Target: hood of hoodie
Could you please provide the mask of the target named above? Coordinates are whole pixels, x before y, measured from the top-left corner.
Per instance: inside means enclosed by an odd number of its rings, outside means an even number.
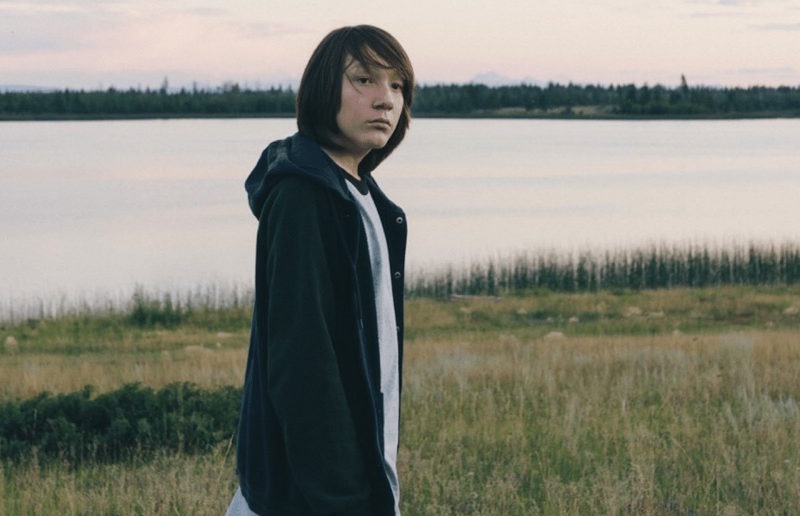
[[[282,177],[293,174],[299,174],[336,192],[345,199],[350,200],[344,178],[330,158],[315,141],[298,133],[285,139],[274,141],[263,151],[257,163],[245,183],[250,209],[258,220],[264,204],[274,184]]]

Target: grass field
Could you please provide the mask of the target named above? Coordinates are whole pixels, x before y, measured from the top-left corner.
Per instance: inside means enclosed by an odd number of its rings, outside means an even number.
[[[473,514],[794,514],[800,511],[800,287],[727,287],[719,288],[558,294],[543,290],[515,296],[408,300],[400,464],[404,515]],[[146,324],[121,314],[88,314],[0,325],[0,337],[6,344],[0,356],[0,400],[28,398],[42,391],[73,392],[89,382],[101,393],[133,381],[155,387],[186,380],[207,388],[241,384],[248,336],[248,309],[232,308],[191,315],[171,325]],[[236,486],[231,443],[222,441],[212,452],[196,455],[162,453],[121,463],[72,465],[57,459],[0,465],[0,512],[11,514],[222,514]]]

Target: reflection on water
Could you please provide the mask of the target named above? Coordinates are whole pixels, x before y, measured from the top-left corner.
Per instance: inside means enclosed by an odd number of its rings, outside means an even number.
[[[800,138],[800,120],[627,122],[609,121],[456,120],[415,120],[405,142],[375,173],[388,194],[406,209],[409,220],[409,263],[412,268],[522,251],[579,249],[690,241],[722,244],[734,240],[800,240],[800,156],[795,147]],[[5,299],[66,293],[127,290],[136,283],[169,289],[214,282],[251,283],[255,222],[248,210],[242,184],[266,143],[294,131],[293,119],[80,122],[8,122],[0,124],[0,296]]]

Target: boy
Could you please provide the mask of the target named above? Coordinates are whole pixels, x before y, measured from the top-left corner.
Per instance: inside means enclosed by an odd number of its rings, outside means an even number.
[[[406,235],[405,213],[384,195],[370,173],[401,143],[409,124],[414,81],[413,70],[405,51],[389,33],[375,27],[363,25],[334,30],[317,46],[303,74],[297,97],[298,134],[268,145],[246,182],[251,210],[259,220],[256,259],[255,303],[238,433],[237,468],[240,484],[228,514],[304,514],[399,515],[399,489],[396,466],[398,444],[403,328],[403,276]]]

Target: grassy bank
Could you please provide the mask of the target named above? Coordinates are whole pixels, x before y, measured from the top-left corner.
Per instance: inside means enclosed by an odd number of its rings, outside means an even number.
[[[31,397],[45,390],[56,393],[77,391],[89,382],[98,394],[135,381],[157,389],[173,382],[192,382],[204,388],[241,384],[249,337],[250,307],[236,306],[194,310],[176,320],[161,304],[149,306],[149,317],[140,317],[137,311],[75,314],[51,319],[33,319],[12,323],[0,323],[0,339],[5,345],[0,351],[0,399]],[[795,330],[800,322],[800,286],[790,287],[739,287],[574,293],[560,293],[542,289],[509,296],[462,296],[449,299],[413,298],[406,301],[407,341],[413,347],[417,341],[490,339],[509,332],[522,339],[537,340],[555,331],[568,337],[619,336],[646,336],[713,333],[758,330]]]
[[[576,513],[712,514],[793,513],[800,511],[800,457],[795,445],[800,434],[800,381],[800,287],[739,287],[572,293],[531,290],[524,295],[458,297],[449,299],[417,298],[408,301],[400,471],[405,515]],[[248,317],[244,309],[220,308],[213,317],[192,316],[177,323],[143,322],[124,314],[74,316],[2,326],[0,338],[13,337],[18,346],[5,347],[0,357],[1,399],[29,398],[42,390],[71,392],[90,382],[100,394],[135,380],[154,387],[185,380],[207,388],[241,384],[246,353]],[[111,464],[88,463],[76,468],[62,461],[4,464],[0,481],[0,513],[66,514],[131,512],[141,514],[221,514],[235,487],[232,453],[222,441],[214,451],[198,455],[168,453]]]
[[[676,337],[585,337],[555,342],[521,340],[512,334],[498,335],[494,341],[432,343],[408,365],[416,371],[407,382],[404,429],[406,503],[420,514],[646,513],[710,514],[795,513],[798,509],[798,456],[793,445],[799,433],[796,373],[800,356],[796,348],[797,332],[755,333]]]
[[[232,450],[222,443],[214,452],[202,455],[164,454],[144,461],[135,459],[125,463],[109,464],[88,464],[76,469],[66,462],[53,462],[42,466],[33,461],[23,466],[9,468],[0,464],[0,515],[75,515],[79,514],[150,515],[223,515],[237,484],[232,472],[235,465]]]
[[[540,252],[501,256],[494,259],[476,260],[467,265],[409,270],[405,283],[405,298],[448,298],[461,295],[521,295],[532,291],[573,292],[593,292],[653,289],[698,288],[734,286],[785,286],[800,285],[800,243],[787,241],[779,244],[753,242],[720,246],[701,244],[650,245],[644,247],[596,252],[586,250],[570,253]],[[121,317],[140,327],[174,327],[179,325],[232,328],[245,326],[254,299],[250,286],[211,284],[190,289],[162,291],[137,287],[129,297],[95,295],[92,299],[82,298],[70,300],[66,298],[0,300],[0,328],[23,320],[33,324],[55,318],[85,321],[91,328],[84,328],[81,333],[95,336],[98,325],[117,326]]]

